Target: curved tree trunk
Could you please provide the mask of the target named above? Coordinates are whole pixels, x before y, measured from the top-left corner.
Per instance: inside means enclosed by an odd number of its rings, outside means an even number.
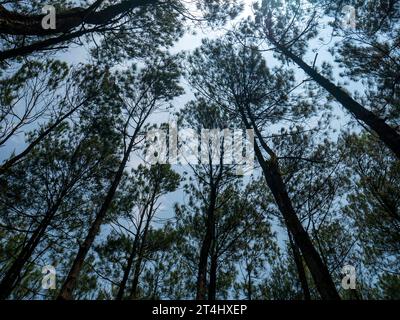
[[[120,15],[139,7],[156,4],[159,0],[125,0],[118,4],[112,5],[100,11],[96,12],[97,7],[101,4],[102,0],[98,0],[95,4],[86,9],[79,8],[71,9],[56,15],[56,29],[43,29],[41,24],[42,20],[45,15],[27,15],[9,12],[4,7],[0,5],[0,34],[6,34],[26,36],[37,36],[45,38],[21,47],[0,51],[0,61],[2,61],[50,49],[54,46],[59,45],[87,34],[98,32],[105,30],[106,26]],[[79,28],[85,25],[92,26],[88,28]],[[54,37],[46,38],[53,35]]]
[[[300,250],[310,271],[318,291],[324,300],[341,300],[327,267],[323,262],[318,252],[315,248],[308,234],[302,225],[294,209],[281,174],[277,160],[273,151],[268,147],[256,125],[248,106],[245,108],[239,104],[239,109],[244,125],[248,128],[253,128],[262,146],[270,155],[271,160],[265,160],[261,150],[258,145],[257,141],[254,141],[255,154],[260,165],[265,178],[281,213],[289,232],[293,235],[294,243]],[[250,117],[251,124],[249,123],[248,116]]]
[[[307,64],[300,58],[291,52],[289,49],[275,41],[272,37],[268,37],[268,40],[275,46],[277,50],[297,64],[302,70],[321,86],[325,89],[348,111],[356,117],[356,118],[364,123],[377,134],[380,140],[400,159],[400,134],[383,120],[370,111],[365,108],[351,97],[344,91]]]

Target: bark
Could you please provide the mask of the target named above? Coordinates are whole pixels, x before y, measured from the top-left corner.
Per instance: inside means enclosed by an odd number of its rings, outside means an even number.
[[[143,254],[142,250],[140,250],[137,261],[136,261],[134,273],[133,277],[131,290],[129,298],[131,300],[136,300],[137,298],[137,290],[141,269],[143,258]]]
[[[210,275],[208,295],[208,300],[212,301],[216,300],[216,291],[217,273],[218,261],[218,257],[216,253],[215,253],[211,255],[210,271]]]
[[[365,108],[351,97],[347,93],[320,74],[313,68],[308,65],[300,58],[291,52],[289,49],[275,41],[272,37],[268,37],[268,40],[275,46],[277,50],[297,64],[302,70],[321,86],[329,92],[344,108],[355,116],[359,120],[364,123],[377,134],[380,140],[385,143],[388,148],[400,159],[400,134],[383,120],[370,111]]]
[[[131,290],[129,298],[131,300],[136,300],[137,298],[137,289],[139,281],[139,276],[140,276],[143,258],[145,242],[145,239],[143,239],[138,253],[138,258],[135,264],[135,268],[132,283]],[[144,236],[145,237],[147,233],[147,229],[145,229]]]
[[[252,280],[251,271],[248,271],[247,289],[247,298],[249,301],[252,300]]]
[[[289,239],[294,259],[295,262],[299,280],[303,293],[304,300],[311,300],[311,297],[309,288],[303,263],[301,254],[300,253],[298,248],[294,243],[292,237],[292,235],[288,232]]]
[[[79,249],[70,270],[57,298],[59,300],[69,300],[73,299],[73,293],[85,259],[98,233],[115,195],[117,189],[121,181],[125,167],[129,159],[130,154],[133,149],[135,142],[135,138],[133,136],[120,164],[117,172],[109,189],[100,209],[97,214],[95,219],[90,228],[83,243],[79,247]]]
[[[90,30],[82,30],[51,38],[41,41],[36,42],[22,47],[18,47],[13,49],[9,49],[4,51],[0,51],[0,62],[5,60],[24,56],[36,52],[40,51],[47,50],[54,46],[79,37],[89,33],[94,32],[91,28]]]
[[[201,246],[199,261],[198,266],[197,287],[196,300],[206,300],[207,283],[206,279],[207,275],[207,267],[209,254],[211,247],[213,237],[214,229],[214,213],[216,205],[216,196],[217,198],[216,189],[216,185],[212,183],[210,194],[210,202],[207,209],[206,220],[206,233]]]

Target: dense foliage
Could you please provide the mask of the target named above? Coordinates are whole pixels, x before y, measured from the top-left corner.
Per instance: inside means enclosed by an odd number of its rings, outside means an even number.
[[[400,0],[337,1],[319,0],[261,0],[257,1],[209,0],[157,0],[25,1],[0,1],[0,299],[199,299],[297,300],[324,299],[400,299]],[[243,166],[235,160],[250,153],[241,145],[232,162],[226,162],[231,139],[226,132],[253,132],[254,167]],[[175,137],[171,119],[184,131],[203,137],[205,128],[213,133],[192,150],[183,136]],[[43,6],[51,4],[56,10],[56,28],[43,29]],[[345,266],[354,267],[356,287],[347,288],[343,283]],[[43,280],[50,265],[55,271],[55,287],[43,288]],[[160,160],[166,149],[171,161],[174,147],[187,153],[168,164]],[[190,39],[201,39],[201,45],[194,47]],[[356,11],[353,17],[344,9]]]

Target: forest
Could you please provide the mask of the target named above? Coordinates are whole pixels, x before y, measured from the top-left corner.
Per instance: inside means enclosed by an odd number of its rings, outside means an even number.
[[[0,300],[400,300],[400,0],[0,0]]]

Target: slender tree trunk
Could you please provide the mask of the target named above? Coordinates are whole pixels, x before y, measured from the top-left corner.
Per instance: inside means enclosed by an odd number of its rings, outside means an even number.
[[[143,258],[143,243],[142,243],[138,256],[135,266],[132,283],[131,290],[129,298],[131,300],[136,300],[138,295],[137,296],[137,291],[141,269]]]
[[[125,268],[123,278],[119,287],[119,290],[116,297],[116,300],[122,300],[123,298],[124,293],[129,277],[130,272],[132,268],[133,263],[139,244],[141,228],[143,223],[145,214],[146,214],[147,210],[148,202],[144,208],[143,208],[139,223],[137,229],[132,248],[132,250],[127,262],[127,267]],[[155,191],[154,191],[151,198],[150,203],[150,213],[153,209],[154,205],[155,194]],[[147,222],[146,225],[147,227]]]
[[[251,271],[248,271],[247,289],[247,298],[249,301],[252,300],[252,282]]]
[[[218,257],[216,253],[215,252],[211,255],[210,270],[209,290],[208,293],[208,300],[212,301],[216,300],[216,293],[217,275]]]
[[[323,262],[319,254],[315,248],[312,242],[297,216],[294,210],[290,199],[285,187],[276,159],[272,159],[269,161],[265,161],[256,141],[255,143],[255,152],[262,169],[268,185],[281,212],[288,229],[293,236],[295,244],[299,247],[304,258],[311,273],[317,289],[324,300],[340,300],[340,297],[337,291],[330,274],[326,266]]]
[[[150,228],[151,216],[153,208],[154,202],[154,198],[153,198],[149,213],[148,220],[147,220],[141,241],[140,250],[139,248],[138,258],[135,265],[134,277],[133,278],[131,290],[130,297],[131,300],[135,300],[137,297],[137,290],[139,279],[142,264],[144,252],[144,249],[146,244],[146,240],[149,228]]]
[[[363,122],[377,134],[381,141],[385,143],[388,148],[400,159],[400,134],[383,120],[357,102],[352,98],[347,93],[323,76],[284,46],[275,41],[272,37],[268,37],[268,39],[277,49],[279,51],[294,62],[307,74],[321,86],[327,90],[343,107],[351,113],[359,120]]]
[[[139,242],[140,233],[141,227],[143,220],[144,213],[143,211],[137,230],[129,257],[127,261],[127,265],[124,271],[123,278],[121,281],[118,292],[116,296],[115,300],[122,300],[128,279],[129,279],[129,275],[132,268],[133,262],[136,255],[137,249]]]
[[[206,300],[207,282],[207,270],[208,258],[212,242],[213,233],[214,227],[214,214],[216,203],[216,187],[214,184],[211,186],[210,197],[210,202],[207,210],[206,221],[206,233],[201,246],[198,268],[197,287],[196,300]]]
[[[59,300],[69,300],[73,299],[73,293],[85,259],[98,233],[110,206],[114,198],[117,189],[121,181],[125,167],[129,159],[131,151],[132,151],[135,143],[135,136],[133,136],[120,164],[118,170],[110,187],[103,203],[94,220],[83,243],[79,247],[79,249],[71,268],[57,298]]]
[[[21,279],[20,278],[21,273],[24,267],[42,239],[45,232],[48,227],[61,204],[65,196],[67,191],[65,189],[60,195],[57,201],[54,206],[50,208],[43,219],[33,233],[18,255],[17,257],[8,270],[0,283],[0,301],[8,298],[12,292],[13,289],[17,286]]]
[[[304,267],[301,255],[298,248],[294,243],[292,237],[288,230],[288,234],[291,248],[296,266],[297,271],[299,280],[303,293],[304,300],[311,300],[311,296]]]
[[[20,280],[20,275],[24,267],[36,248],[42,238],[47,227],[50,221],[49,217],[46,217],[37,228],[30,238],[27,243],[22,249],[18,256],[6,273],[2,280],[0,284],[0,301],[8,298],[12,291],[18,284]]]

